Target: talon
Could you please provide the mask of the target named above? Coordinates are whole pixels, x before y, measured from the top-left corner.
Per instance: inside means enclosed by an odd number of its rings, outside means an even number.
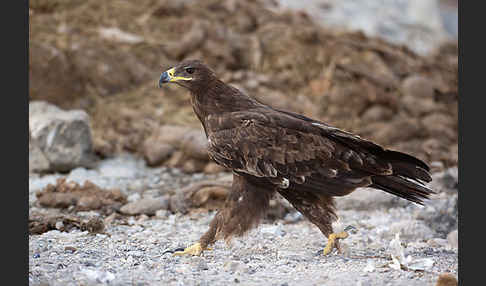
[[[204,250],[212,250],[211,248],[207,248],[203,249],[200,243],[198,242],[186,248],[182,251],[177,251],[172,254],[176,256],[188,255],[199,256],[203,251]]]
[[[339,233],[334,233],[330,234],[328,238],[328,242],[326,246],[323,251],[323,255],[325,256],[329,254],[334,248],[337,248],[339,251],[338,240],[339,239],[343,239],[348,237],[349,236],[348,232],[344,231],[343,231]]]

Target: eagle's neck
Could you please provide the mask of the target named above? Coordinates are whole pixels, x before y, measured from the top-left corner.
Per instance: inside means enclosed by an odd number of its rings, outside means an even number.
[[[226,84],[218,79],[215,78],[209,81],[208,81],[206,85],[197,89],[191,90],[191,101],[194,111],[206,130],[206,125],[205,123],[207,116],[212,115],[251,109],[262,106],[262,104],[231,86]]]

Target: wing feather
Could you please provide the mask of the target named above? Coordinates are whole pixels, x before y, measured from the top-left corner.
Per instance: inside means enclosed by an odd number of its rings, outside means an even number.
[[[209,155],[218,163],[228,168],[257,177],[268,178],[270,183],[279,184],[286,180],[290,180],[290,187],[300,185],[303,190],[324,193],[335,196],[346,195],[357,187],[369,186],[373,184],[372,177],[393,175],[429,181],[428,167],[425,163],[409,155],[385,149],[378,145],[352,134],[300,115],[265,107],[256,109],[213,115],[206,120],[209,140]]]
[[[221,114],[217,117],[212,116],[213,121],[208,119],[209,155],[218,163],[228,168],[258,177],[278,178],[270,182],[280,182],[285,179],[295,184],[306,184],[315,191],[322,191],[323,186],[330,183],[329,180],[336,180],[340,174],[347,177],[354,174],[350,166],[364,165],[365,163],[358,153],[346,147],[323,135],[319,129],[300,119],[290,118],[285,114],[270,109],[265,112],[252,110]],[[347,186],[356,187],[356,183],[362,183],[360,179],[354,182],[342,181]],[[220,126],[217,122],[225,122],[224,126]],[[339,181],[332,183],[339,187]]]

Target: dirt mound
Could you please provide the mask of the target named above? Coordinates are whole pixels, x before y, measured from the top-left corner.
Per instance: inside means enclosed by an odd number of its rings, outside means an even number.
[[[55,185],[49,184],[35,195],[40,206],[50,208],[58,208],[65,209],[71,207],[73,211],[79,211],[100,210],[106,214],[110,214],[120,209],[121,206],[127,202],[126,196],[119,189],[109,190],[102,189],[90,181],[87,181],[82,185],[72,181],[66,181],[66,178],[58,178]]]
[[[75,228],[79,229],[82,231],[87,231],[90,233],[104,233],[105,225],[103,221],[99,218],[84,219],[76,215],[62,214],[51,214],[39,213],[33,212],[35,213],[29,214],[29,234],[41,234],[51,230],[56,230],[68,232]]]
[[[94,144],[99,154],[108,155],[121,150],[143,153],[143,142],[162,124],[180,124],[201,128],[192,112],[187,92],[177,87],[157,89],[156,83],[161,70],[185,58],[200,58],[210,65],[223,80],[274,106],[302,113],[376,141],[388,147],[411,153],[429,162],[441,162],[433,165],[439,168],[457,164],[457,84],[457,46],[447,44],[433,55],[421,57],[403,47],[390,44],[378,39],[366,37],[361,33],[338,33],[314,24],[304,12],[278,12],[270,1],[218,1],[212,0],[190,1],[69,1],[30,1],[30,96],[34,99],[44,99],[66,108],[85,108],[92,117]]]

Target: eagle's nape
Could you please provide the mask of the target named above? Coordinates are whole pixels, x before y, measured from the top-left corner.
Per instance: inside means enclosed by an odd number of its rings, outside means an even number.
[[[218,239],[230,240],[233,236],[240,236],[257,225],[268,207],[270,198],[277,192],[287,200],[329,239],[323,254],[329,254],[334,247],[339,248],[338,240],[348,236],[347,232],[333,233],[332,222],[336,220],[334,197],[347,195],[361,187],[369,187],[381,190],[420,205],[434,192],[424,185],[432,180],[429,167],[422,161],[410,155],[386,149],[372,142],[319,121],[287,111],[279,110],[263,104],[217,79],[212,71],[199,61],[184,61],[161,75],[159,85],[171,82],[187,88],[191,93],[191,101],[194,111],[201,122],[209,142],[208,151],[210,159],[234,172],[232,189],[223,206],[216,214],[210,224],[209,229],[196,243],[175,255],[188,254],[199,255]]]

